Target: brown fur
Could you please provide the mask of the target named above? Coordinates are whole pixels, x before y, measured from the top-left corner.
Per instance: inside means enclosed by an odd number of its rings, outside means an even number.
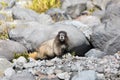
[[[66,32],[64,31],[60,31],[55,38],[56,39],[52,39],[42,43],[38,49],[37,48],[38,56],[37,57],[41,59],[43,59],[52,58],[56,56],[60,56],[64,54],[67,50],[69,47],[69,40]],[[60,33],[61,33],[65,34],[64,39],[64,41],[61,41],[59,37],[60,37]]]

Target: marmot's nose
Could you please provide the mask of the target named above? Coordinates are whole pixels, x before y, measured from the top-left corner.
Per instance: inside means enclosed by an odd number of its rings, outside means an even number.
[[[62,36],[61,35],[60,40],[64,40],[64,36]]]

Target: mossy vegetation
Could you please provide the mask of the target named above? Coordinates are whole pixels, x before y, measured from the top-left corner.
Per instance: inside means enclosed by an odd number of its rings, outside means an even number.
[[[26,52],[20,54],[18,53],[14,53],[14,59],[16,59],[20,57],[21,56],[25,57],[27,61],[29,61],[28,57],[29,59],[29,54]]]
[[[77,54],[73,51],[72,53],[71,51],[71,55],[74,56]]]
[[[8,29],[6,27],[0,34],[0,39],[4,40],[9,38],[8,33]]]
[[[3,1],[1,1],[0,4],[4,7],[8,6],[8,4]]]
[[[61,5],[61,1],[59,0],[33,0],[31,5],[28,7],[31,8],[33,10],[34,10],[39,13],[45,12],[46,11],[51,8],[59,8]]]

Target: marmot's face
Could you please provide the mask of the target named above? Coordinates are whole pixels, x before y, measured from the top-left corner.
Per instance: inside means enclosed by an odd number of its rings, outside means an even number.
[[[67,33],[65,31],[61,31],[58,33],[58,37],[59,41],[64,42],[67,36]]]

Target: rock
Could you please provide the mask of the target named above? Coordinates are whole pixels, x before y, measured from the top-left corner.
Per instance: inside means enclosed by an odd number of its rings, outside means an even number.
[[[111,54],[113,54],[119,51],[120,50],[120,46],[118,45],[120,42],[119,43],[120,37],[119,35],[115,37],[107,42],[106,42],[104,50],[104,52]]]
[[[15,74],[17,75],[12,75],[10,78],[10,80],[35,80],[35,78],[31,73],[24,71],[20,73]]]
[[[18,54],[22,53],[27,52],[26,48],[21,44],[17,42],[9,40],[0,40],[0,56],[2,56],[8,59],[9,60],[13,59],[15,53]]]
[[[95,16],[87,15],[83,15],[79,17],[75,20],[77,20],[84,24],[89,25],[87,26],[94,28],[92,27],[96,27],[101,24],[100,18],[99,18]]]
[[[42,24],[52,24],[54,22],[50,16],[51,15],[48,15],[43,13],[39,15],[39,23]]]
[[[15,59],[13,60],[14,64],[13,63],[14,66],[12,67],[16,70],[21,70],[26,67],[23,66],[27,63],[27,60],[22,56],[21,56],[17,59]]]
[[[102,51],[104,51],[109,54],[114,53],[118,50],[117,48],[119,47],[117,46],[114,47],[114,51],[110,52],[109,50],[111,49],[108,49],[109,45],[113,43],[110,42],[115,39],[115,37],[119,35],[120,29],[119,25],[120,26],[119,20],[120,22],[120,16],[119,12],[120,4],[119,6],[120,2],[119,0],[116,0],[111,2],[107,5],[104,17],[100,20],[102,20],[102,25],[98,26],[95,28],[94,29],[93,34],[91,36],[91,42],[93,46],[94,47],[100,49]]]
[[[18,2],[17,0],[15,6],[18,7],[25,8],[32,4],[32,0],[19,0]]]
[[[75,1],[71,0],[64,0],[62,4],[62,9],[66,11],[66,13],[67,13],[73,18],[78,18],[76,17],[80,16],[81,12],[83,12],[86,8],[86,2],[89,0],[73,0]]]
[[[8,78],[9,78],[13,75],[15,75],[15,72],[12,68],[8,68],[4,71],[4,75]]]
[[[27,63],[27,61],[25,57],[21,56],[16,60],[13,62],[19,62],[25,64],[23,63]]]
[[[93,4],[98,6],[103,10],[105,10],[106,7],[109,2],[113,0],[93,0],[92,2]]]
[[[4,77],[2,78],[0,78],[0,80],[10,80],[8,78]]]
[[[31,20],[35,21],[39,21],[38,16],[40,15],[35,12],[29,9],[19,8],[20,7],[16,7],[12,9],[13,15],[14,20],[15,19],[22,20],[27,20],[31,21]],[[18,12],[19,11],[21,12]]]
[[[92,70],[90,70],[86,71],[78,72],[78,74],[74,76],[73,77],[71,80],[97,80],[97,76],[96,72]]]
[[[0,14],[0,20],[6,20],[6,17],[2,14]]]
[[[65,80],[69,80],[70,78],[70,77],[69,73],[65,72],[64,73],[60,73],[56,74],[58,78]]]
[[[86,57],[90,57],[103,58],[106,54],[106,53],[96,49],[92,49],[88,51],[85,55]]]
[[[98,80],[106,80],[104,74],[97,74],[98,78]]]
[[[27,24],[31,26],[27,27],[21,27],[13,29],[9,32],[10,39],[17,41],[24,45],[29,51],[36,49],[36,47],[38,47],[42,42],[53,38],[57,35],[59,31],[63,30],[66,31],[70,40],[70,48],[77,53],[79,54],[77,55],[85,55],[83,54],[91,48],[91,47],[89,43],[85,37],[83,33],[73,26],[71,26],[60,24],[46,25],[42,25],[38,23],[33,23],[35,24],[29,23]],[[74,36],[75,35],[77,36]]]
[[[44,24],[48,23],[46,24],[52,23],[52,20],[50,16],[46,14],[42,14],[40,15],[32,10],[30,9],[22,8],[16,7],[12,9],[13,14],[13,18],[16,20],[23,20],[32,21],[36,21]],[[18,12],[19,9],[20,12]]]
[[[0,58],[0,77],[3,76],[4,72],[7,68],[12,67],[12,63],[10,63],[7,59],[3,58]]]
[[[64,20],[71,20],[71,18],[65,11],[58,8],[52,8],[50,9],[45,13],[51,16],[54,22],[55,21],[56,22]]]
[[[27,63],[22,66],[25,68],[31,68],[37,66],[37,64],[35,63],[30,62],[32,63]]]
[[[10,0],[10,2],[8,4],[7,8],[11,8],[15,6],[16,2],[16,0]]]
[[[10,9],[2,9],[0,12],[0,14],[4,15],[5,21],[13,21],[12,10]]]

